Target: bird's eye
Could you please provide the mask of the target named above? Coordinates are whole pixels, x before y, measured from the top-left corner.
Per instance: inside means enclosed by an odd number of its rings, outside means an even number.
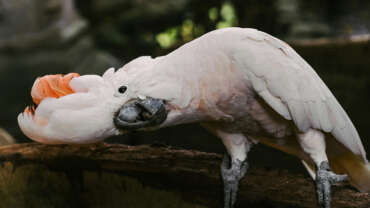
[[[119,93],[124,94],[126,92],[127,88],[126,86],[123,86],[119,87],[118,91]]]

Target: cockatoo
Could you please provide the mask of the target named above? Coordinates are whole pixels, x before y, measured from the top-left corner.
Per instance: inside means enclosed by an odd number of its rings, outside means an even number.
[[[210,32],[186,44],[169,54],[155,58],[144,56],[135,59],[116,71],[112,68],[107,70],[102,76],[70,74],[66,75],[48,75],[37,79],[32,87],[31,94],[36,105],[28,108],[18,116],[19,126],[26,136],[38,142],[51,144],[62,143],[88,143],[98,141],[113,135],[122,134],[130,131],[151,130],[187,123],[198,123],[221,139],[227,151],[220,167],[224,185],[224,208],[232,208],[236,200],[238,184],[248,169],[247,154],[253,145],[258,142],[299,157],[315,181],[319,207],[329,208],[331,200],[330,186],[334,183],[347,180],[360,191],[366,192],[370,191],[370,168],[363,145],[355,128],[345,112],[328,88],[308,63],[304,60],[286,43],[261,31],[245,28],[226,28]]]

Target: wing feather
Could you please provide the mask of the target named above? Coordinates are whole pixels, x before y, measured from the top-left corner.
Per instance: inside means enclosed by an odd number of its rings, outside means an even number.
[[[251,83],[254,90],[277,112],[286,119],[292,120],[300,131],[304,132],[311,128],[318,129],[331,134],[341,143],[355,154],[359,156],[366,162],[366,154],[359,136],[351,121],[341,106],[328,88],[309,64],[300,57],[292,48],[282,41],[275,38],[265,33],[255,30],[248,30],[238,45],[239,49],[233,54],[233,58],[241,65]]]

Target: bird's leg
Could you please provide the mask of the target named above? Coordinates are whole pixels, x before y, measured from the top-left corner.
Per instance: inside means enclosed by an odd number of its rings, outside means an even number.
[[[322,161],[318,168],[317,166],[316,178],[315,182],[316,188],[317,200],[320,208],[330,208],[331,206],[331,185],[338,182],[348,181],[349,179],[347,175],[338,175],[332,172],[330,168],[329,163],[328,161]]]
[[[347,175],[337,175],[331,171],[326,153],[326,149],[325,136],[321,131],[311,129],[306,132],[297,134],[298,140],[304,152],[308,154],[316,166],[316,173],[315,184],[316,186],[317,200],[320,208],[330,208],[331,200],[331,185],[337,182],[349,180]]]
[[[219,128],[210,124],[203,124],[203,126],[216,135],[221,139],[227,151],[224,156],[223,160],[221,164],[221,175],[223,180],[224,188],[224,208],[233,208],[235,203],[238,189],[239,182],[247,172],[248,165],[247,160],[247,154],[252,146],[252,142],[246,138],[246,136],[242,133],[232,133]]]
[[[243,162],[238,159],[237,159],[230,161],[229,154],[225,153],[221,166],[221,173],[224,185],[224,208],[233,208],[234,205],[236,201],[236,199],[238,188],[239,182],[243,177],[246,174],[248,166],[247,160],[246,158]]]

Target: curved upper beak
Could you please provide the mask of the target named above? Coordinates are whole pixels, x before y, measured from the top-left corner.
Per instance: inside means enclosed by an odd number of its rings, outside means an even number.
[[[136,99],[129,102],[123,105],[117,113],[115,114],[114,121],[115,126],[119,129],[126,130],[135,130],[140,129],[146,127],[150,127],[158,125],[165,121],[167,117],[167,112],[164,101],[160,99],[157,99],[148,97],[145,99]]]

